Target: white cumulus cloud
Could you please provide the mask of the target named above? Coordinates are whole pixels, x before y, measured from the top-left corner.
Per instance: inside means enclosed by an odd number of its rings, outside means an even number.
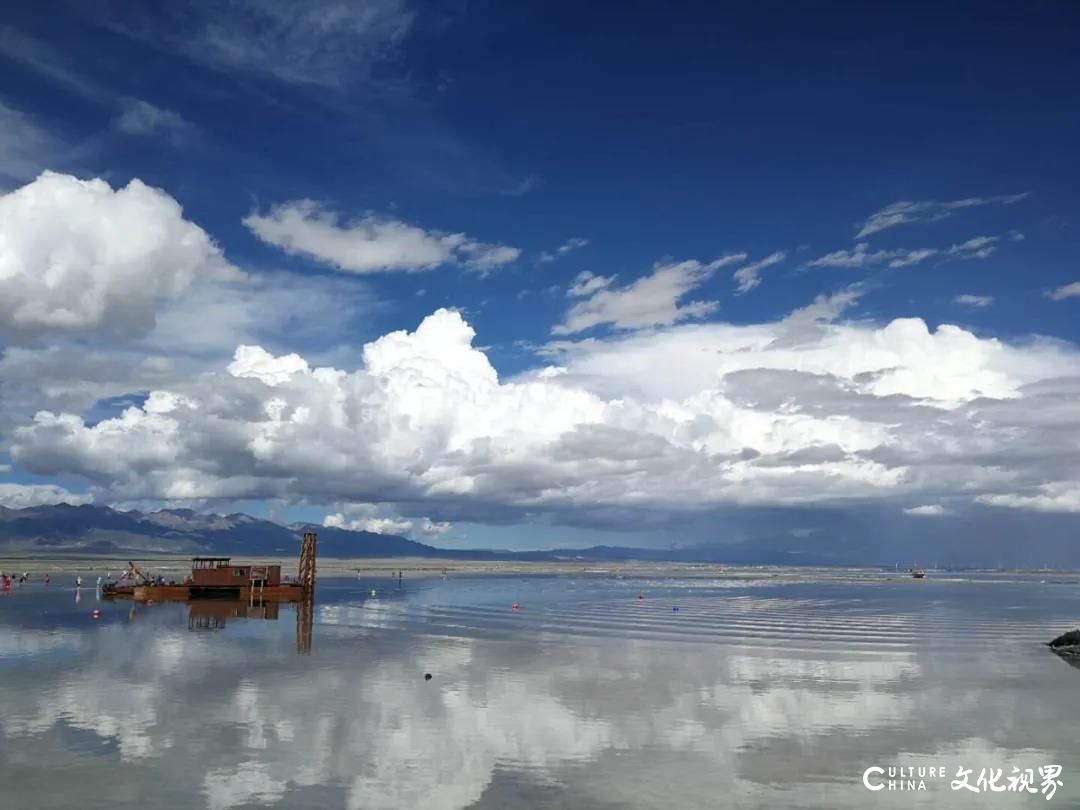
[[[15,342],[48,334],[142,336],[153,330],[157,311],[180,296],[198,280],[238,278],[240,274],[225,261],[219,249],[202,229],[185,219],[180,205],[169,195],[135,180],[115,191],[104,179],[86,180],[46,171],[37,180],[0,197],[0,334]]]
[[[386,514],[377,503],[343,503],[337,505],[338,510],[324,516],[322,526],[383,534],[391,534],[409,536],[419,533],[428,538],[444,534],[452,528],[450,522],[439,522],[426,518],[413,518]]]
[[[421,531],[425,536],[432,537],[439,536],[448,532],[452,529],[452,524],[445,521],[433,521],[429,519],[425,519],[421,526]]]
[[[978,501],[989,505],[1044,512],[1057,512],[1080,513],[1080,481],[1070,481],[1053,482],[1040,485],[1034,493],[1005,493],[980,495]]]
[[[1073,481],[1080,448],[1080,416],[1073,404],[1080,389],[1080,352],[1066,343],[1030,341],[1015,345],[944,324],[931,332],[920,319],[900,319],[884,325],[834,320],[859,294],[847,289],[772,324],[691,324],[559,346],[559,374],[538,370],[504,381],[473,342],[474,332],[457,312],[438,310],[411,332],[393,332],[364,346],[362,367],[352,371],[316,366],[298,355],[276,356],[258,347],[240,348],[228,370],[151,394],[146,403],[90,425],[78,414],[42,411],[15,432],[12,459],[34,473],[83,475],[109,500],[277,498],[312,503],[392,504],[398,515],[427,515],[431,521],[506,519],[548,513],[568,522],[632,525],[643,515],[683,515],[734,504],[778,505],[840,503],[894,499],[905,503],[1025,495],[1041,485]],[[386,517],[377,513],[351,515],[340,507],[341,521]]]
[[[62,487],[50,484],[28,484],[0,483],[0,506],[12,509],[21,509],[30,507],[65,503],[73,505],[78,505],[91,502],[91,496],[82,494],[74,494]]]
[[[385,534],[404,535],[409,533],[413,527],[412,521],[406,519],[386,518],[359,518],[349,519],[341,512],[326,515],[323,520],[323,526],[327,527],[347,529],[354,531],[364,531],[379,534]]]

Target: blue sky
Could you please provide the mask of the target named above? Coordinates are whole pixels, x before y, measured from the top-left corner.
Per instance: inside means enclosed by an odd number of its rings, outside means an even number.
[[[654,358],[632,362],[637,377],[600,382],[578,371],[589,340],[632,349],[704,322],[756,329],[825,297],[852,293],[822,328],[850,324],[872,350],[878,331],[897,318],[957,326],[986,348],[999,339],[1017,350],[1061,340],[1060,357],[1037,377],[996,365],[962,398],[966,404],[1009,375],[1013,388],[1071,377],[1080,327],[1076,246],[1080,235],[1077,11],[1067,4],[755,4],[742,9],[708,4],[520,4],[357,2],[188,4],[5,4],[0,40],[0,108],[8,134],[0,136],[0,189],[12,194],[47,170],[120,189],[136,178],[182,205],[182,218],[208,234],[229,264],[276,302],[197,340],[215,314],[162,338],[163,309],[155,309],[158,332],[124,343],[93,330],[27,333],[8,325],[7,361],[18,352],[91,353],[138,363],[150,356],[188,359],[155,382],[172,391],[227,365],[233,337],[350,372],[363,368],[360,347],[396,330],[411,330],[441,306],[459,311],[503,381],[559,364],[579,386],[612,402],[639,390]],[[9,484],[56,485],[112,503],[167,503],[166,490],[138,490],[54,448],[48,452],[14,433],[41,409],[78,415],[90,429],[158,386],[115,378],[77,387],[80,393],[54,402],[25,393],[4,404]],[[433,492],[389,487],[354,513],[452,524],[446,542],[510,531],[511,542],[550,544],[551,520],[572,540],[595,531],[626,533],[639,519],[581,517],[585,487],[536,513],[536,499],[485,498],[482,509],[439,502],[431,516],[419,507]],[[435,240],[457,233],[466,241],[423,269],[381,266],[323,228],[298,250],[296,229],[260,236],[250,217],[271,221],[279,206],[344,232],[361,220],[418,229]],[[671,272],[687,285],[674,305],[703,304],[673,315],[631,314],[588,316],[611,303],[570,292],[595,277],[593,291],[625,290],[664,266],[701,262]],[[1073,457],[1054,469],[980,494],[986,498],[1061,498],[1080,477]],[[349,500],[313,504],[315,487],[266,498],[252,485],[238,502],[289,517],[318,518]],[[514,247],[515,257],[478,273],[469,245]],[[322,304],[283,324],[289,298],[317,290]],[[741,292],[736,271],[774,256]],[[897,508],[916,509],[921,495],[897,485]],[[923,387],[900,383],[876,395],[924,396]],[[41,370],[44,356],[21,354],[20,374]],[[695,510],[732,508],[732,498],[696,503]],[[575,304],[586,305],[581,330],[568,324]],[[625,508],[604,496],[593,505],[599,513]],[[934,496],[956,498],[962,489],[951,484]],[[855,373],[886,373],[873,364]]]

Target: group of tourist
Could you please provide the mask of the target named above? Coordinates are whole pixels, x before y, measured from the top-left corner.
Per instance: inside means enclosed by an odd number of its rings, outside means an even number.
[[[13,572],[9,574],[0,570],[0,585],[4,589],[10,589],[12,585],[16,583],[21,585],[30,580],[31,576],[29,572],[24,572],[18,576]],[[44,581],[48,583],[48,576],[46,575]]]
[[[6,590],[16,584],[21,585],[31,580],[31,573],[25,572],[19,574],[0,571],[0,587]],[[107,571],[104,577],[97,577],[96,585],[99,589],[104,583],[112,584],[111,572]],[[163,576],[154,576],[146,579],[147,582],[158,585],[163,585],[167,583]],[[77,575],[75,580],[76,588],[82,588],[84,583],[82,575]],[[43,584],[48,585],[50,581],[50,575],[46,572],[42,577]],[[126,571],[121,573],[120,582],[122,582],[131,575]],[[176,584],[171,581],[167,584]]]

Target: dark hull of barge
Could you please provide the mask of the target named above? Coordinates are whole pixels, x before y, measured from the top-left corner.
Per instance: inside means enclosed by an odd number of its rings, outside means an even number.
[[[267,586],[201,586],[188,584],[142,585],[103,585],[101,591],[102,597],[107,600],[165,601],[229,600],[265,600],[297,602],[310,597],[311,590],[297,582]]]

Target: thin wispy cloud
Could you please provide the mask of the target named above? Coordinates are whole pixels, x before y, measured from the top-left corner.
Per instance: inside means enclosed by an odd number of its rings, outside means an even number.
[[[617,329],[626,330],[668,325],[705,316],[716,310],[718,302],[701,300],[682,303],[683,299],[721,268],[743,260],[745,254],[734,254],[706,263],[693,260],[655,265],[652,273],[620,288],[613,287],[614,277],[599,277],[588,274],[579,275],[570,291],[570,295],[585,298],[571,306],[563,322],[552,328],[552,335],[571,335],[599,325],[609,325]]]
[[[1060,301],[1072,298],[1080,297],[1080,281],[1077,281],[1057,287],[1046,292],[1046,296],[1055,301]]]
[[[948,513],[942,506],[934,504],[932,505],[925,505],[904,509],[903,512],[909,515],[919,517],[939,517],[944,516]]]
[[[63,148],[60,142],[24,113],[0,102],[0,192],[5,185],[4,180],[16,182],[28,180],[34,177],[55,160]]]
[[[841,249],[822,256],[808,263],[812,267],[848,268],[853,269],[879,265],[886,265],[893,268],[897,268],[916,264],[937,254],[938,250],[930,248],[881,250],[871,251],[867,242],[861,242],[851,249]]]
[[[11,27],[0,27],[0,56],[57,84],[83,98],[100,103],[114,103],[118,97],[116,93],[87,77],[85,70],[80,70],[70,65],[64,55],[47,43]]]
[[[962,243],[954,245],[947,251],[948,255],[962,259],[987,259],[996,251],[999,237],[989,236],[980,236],[968,240]]]
[[[343,221],[338,214],[311,200],[297,200],[275,206],[266,213],[253,212],[242,221],[257,238],[290,254],[304,256],[348,272],[359,273],[425,270],[448,264],[456,264],[482,274],[517,260],[522,252],[516,247],[480,242],[461,233],[445,233],[426,229],[392,218],[369,213],[350,221]]]
[[[852,248],[845,248],[831,252],[809,262],[806,266],[856,269],[877,266],[886,266],[890,268],[899,268],[917,264],[935,256],[946,258],[965,260],[987,259],[997,251],[1001,238],[996,236],[978,236],[944,249],[930,248],[910,249],[904,248],[871,250],[868,242],[859,242]]]
[[[966,306],[981,308],[991,307],[995,299],[991,296],[970,294],[962,294],[956,296],[953,300],[957,303]]]
[[[118,131],[131,135],[163,138],[175,143],[181,141],[194,132],[194,127],[181,116],[174,111],[162,108],[143,100],[134,99],[129,101],[124,109],[114,120],[114,126]]]
[[[778,333],[771,345],[775,348],[786,346],[798,346],[820,338],[828,326],[836,321],[859,301],[867,289],[861,282],[831,294],[820,294],[809,304],[792,311],[778,323]]]
[[[530,174],[521,181],[499,190],[497,193],[503,196],[512,196],[510,197],[524,196],[537,187],[540,183],[539,179],[534,174]]]
[[[796,309],[789,313],[781,323],[788,325],[793,325],[811,323],[830,323],[836,320],[842,314],[859,301],[865,291],[864,285],[856,284],[830,295],[822,294],[817,296],[812,303]]]
[[[612,284],[616,277],[614,276],[605,277],[596,275],[589,271],[584,271],[577,276],[567,291],[567,297],[586,297]]]
[[[875,212],[865,221],[859,224],[856,238],[861,239],[882,231],[902,225],[933,222],[945,219],[965,209],[996,205],[1009,205],[1020,201],[1031,195],[1027,192],[1017,194],[967,198],[950,201],[897,201]]]
[[[157,48],[177,53],[212,70],[274,79],[291,84],[351,89],[372,79],[377,67],[393,59],[397,49],[413,28],[415,13],[405,0],[360,0],[346,3],[339,0],[308,0],[300,4],[286,0],[240,0],[218,3],[178,0],[150,10],[144,8],[140,18],[111,22],[114,27]]]
[[[937,254],[937,250],[933,249],[924,248],[904,251],[900,250],[895,252],[897,255],[888,262],[888,266],[892,268],[896,268],[908,266],[918,263]]]
[[[126,134],[143,136],[162,135],[175,144],[185,136],[195,132],[195,127],[178,113],[116,90],[93,79],[84,67],[77,67],[70,58],[50,45],[13,28],[0,28],[0,55],[23,68],[33,72],[79,97],[102,107],[118,110],[112,124],[115,129]]]
[[[783,261],[786,257],[786,251],[777,251],[765,257],[760,260],[744,266],[735,271],[733,278],[737,283],[737,293],[742,294],[748,292],[760,285],[762,271]],[[745,259],[744,253],[740,260]]]
[[[589,244],[589,240],[581,237],[574,237],[569,239],[553,251],[550,252],[546,251],[541,253],[537,259],[538,263],[550,263],[572,252],[585,247]]]

